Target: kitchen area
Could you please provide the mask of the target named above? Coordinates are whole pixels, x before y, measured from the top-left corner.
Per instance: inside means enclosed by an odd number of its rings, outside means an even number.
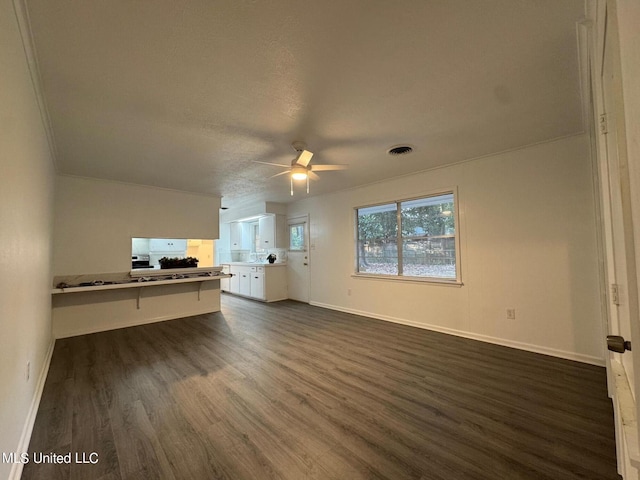
[[[215,260],[215,241],[212,239],[180,239],[158,238],[132,238],[132,262],[131,269],[139,271],[149,269],[161,269],[160,260],[164,258],[173,259],[173,258],[182,259],[190,258],[197,259],[197,268],[204,268],[213,267]]]
[[[221,279],[221,291],[261,301],[270,302],[288,299],[287,280],[287,245],[288,241],[286,216],[278,214],[262,214],[220,224],[220,238],[217,242],[216,255],[218,265],[222,267],[222,273],[231,274],[230,278]]]

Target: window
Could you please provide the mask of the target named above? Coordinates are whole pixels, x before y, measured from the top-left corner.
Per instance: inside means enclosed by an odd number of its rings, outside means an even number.
[[[357,238],[357,274],[393,276],[452,281],[458,281],[458,260],[456,236],[456,220],[454,191],[431,196],[360,208],[356,208]]]
[[[260,235],[259,222],[253,222],[249,224],[250,232],[250,253],[256,253],[261,250]]]
[[[297,251],[301,251],[305,250],[305,240],[304,231],[305,223],[298,223],[296,224],[290,224],[289,227],[289,250]]]

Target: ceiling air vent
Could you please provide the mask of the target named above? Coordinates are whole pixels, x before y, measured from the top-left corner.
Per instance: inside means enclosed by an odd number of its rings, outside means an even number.
[[[387,152],[389,155],[394,156],[405,155],[410,153],[413,152],[413,147],[412,147],[408,145],[396,145],[398,146],[391,147]]]

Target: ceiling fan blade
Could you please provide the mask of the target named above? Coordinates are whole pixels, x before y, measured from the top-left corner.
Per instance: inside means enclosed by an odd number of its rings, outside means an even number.
[[[313,153],[307,150],[302,150],[296,159],[295,163],[302,166],[307,167],[313,156]]]
[[[308,177],[312,180],[318,180],[321,178],[318,175],[309,170],[307,173]]]
[[[286,170],[286,171],[273,175],[270,177],[268,178],[270,179],[278,176],[285,175],[290,173],[290,170]]]
[[[325,171],[342,170],[346,170],[348,167],[348,165],[312,165],[311,168],[312,171]]]
[[[290,167],[290,165],[286,165],[273,163],[268,162],[258,161],[254,160],[253,163],[256,163],[268,165],[281,167],[289,169]]]

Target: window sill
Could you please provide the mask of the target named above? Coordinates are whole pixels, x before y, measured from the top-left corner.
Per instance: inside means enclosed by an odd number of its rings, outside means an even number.
[[[424,283],[442,286],[458,287],[459,288],[465,285],[460,281],[454,280],[440,279],[429,277],[429,278],[394,276],[396,275],[375,275],[359,273],[354,273],[350,276],[353,278],[357,278],[375,280],[383,280],[395,282],[416,283]]]

